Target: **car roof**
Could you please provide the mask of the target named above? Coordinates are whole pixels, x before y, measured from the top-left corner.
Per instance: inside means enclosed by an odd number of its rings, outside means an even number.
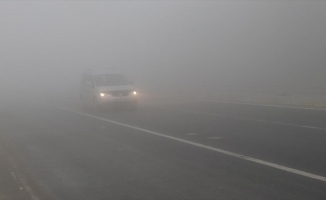
[[[97,75],[104,74],[119,74],[121,73],[117,70],[112,68],[108,68],[104,69],[88,69],[84,72],[87,74]]]

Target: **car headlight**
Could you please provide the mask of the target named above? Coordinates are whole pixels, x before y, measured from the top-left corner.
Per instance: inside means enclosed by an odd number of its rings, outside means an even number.
[[[132,92],[133,95],[137,95],[137,92],[135,91]]]
[[[107,93],[101,92],[100,95],[102,97],[109,96],[109,94]]]

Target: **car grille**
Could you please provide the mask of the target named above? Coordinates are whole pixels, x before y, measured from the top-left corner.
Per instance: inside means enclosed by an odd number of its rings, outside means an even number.
[[[114,97],[127,96],[133,91],[130,90],[119,90],[115,91],[113,91],[107,92]]]

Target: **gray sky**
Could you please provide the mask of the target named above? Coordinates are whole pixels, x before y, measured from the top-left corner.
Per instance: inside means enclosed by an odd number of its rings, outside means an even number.
[[[5,85],[22,84],[26,85],[40,82],[44,85],[61,86],[65,84],[76,84],[83,69],[90,68],[113,66],[125,72],[140,85],[150,85],[154,87],[184,87],[201,89],[222,88],[269,88],[273,89],[282,87],[295,88],[314,88],[326,86],[326,37],[326,2],[320,1],[168,1],[99,1],[95,2],[83,1],[56,2],[52,1],[0,1],[0,66]]]

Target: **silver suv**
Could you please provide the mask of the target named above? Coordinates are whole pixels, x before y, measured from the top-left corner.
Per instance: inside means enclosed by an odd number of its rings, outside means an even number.
[[[127,106],[132,109],[137,109],[137,93],[133,86],[133,82],[128,80],[125,75],[113,69],[98,70],[94,70],[88,69],[83,73],[80,86],[80,101],[83,107],[92,107],[96,111],[106,107],[121,105]]]

